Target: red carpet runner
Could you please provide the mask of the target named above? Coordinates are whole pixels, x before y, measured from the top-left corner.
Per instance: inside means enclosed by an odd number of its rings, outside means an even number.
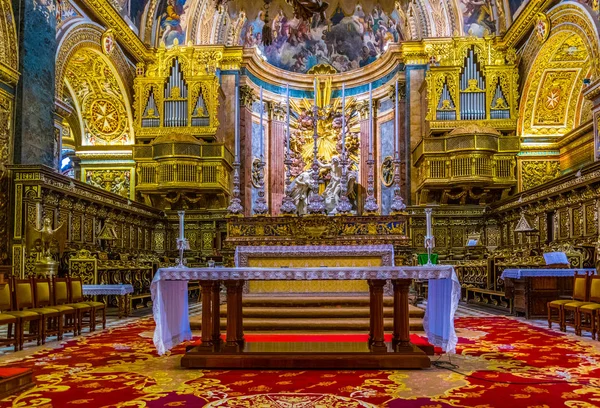
[[[9,363],[7,367],[27,367],[33,369],[36,387],[1,401],[0,407],[173,407],[247,407],[278,408],[416,407],[431,408],[460,407],[569,407],[586,408],[600,406],[600,342],[568,336],[532,326],[516,320],[502,317],[457,319],[456,323],[460,339],[457,356],[450,356],[458,371],[468,376],[438,368],[409,371],[218,371],[186,370],[179,368],[179,358],[186,346],[181,344],[169,356],[157,357],[152,342],[153,323],[150,319],[92,336],[66,341],[59,349],[39,352],[25,359]],[[439,361],[448,361],[448,356],[443,355]]]

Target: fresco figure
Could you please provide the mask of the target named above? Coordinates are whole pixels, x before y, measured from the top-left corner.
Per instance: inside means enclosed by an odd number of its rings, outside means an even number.
[[[372,63],[386,50],[389,43],[400,41],[404,23],[396,10],[391,15],[387,15],[380,5],[376,5],[369,13],[365,13],[361,5],[357,4],[351,14],[346,15],[340,6],[330,10],[330,16],[325,15],[325,7],[327,3],[317,0],[290,0],[292,5],[302,11],[287,16],[283,10],[278,11],[269,24],[272,31],[273,42],[268,46],[262,45],[262,32],[264,24],[263,11],[259,11],[257,19],[247,21],[242,30],[239,44],[245,47],[258,47],[270,64],[289,71],[305,73],[314,66],[320,64],[330,65],[338,71],[343,72],[362,67]]]
[[[165,43],[166,46],[171,46],[177,44],[184,44],[185,40],[185,31],[182,25],[183,23],[182,18],[185,12],[186,0],[167,0],[166,6],[165,10],[161,16],[160,26],[163,31],[161,38],[161,41]]]

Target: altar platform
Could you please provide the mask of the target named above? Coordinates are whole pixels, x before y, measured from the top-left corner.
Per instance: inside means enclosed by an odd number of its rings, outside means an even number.
[[[202,288],[202,343],[188,349],[181,361],[182,367],[207,368],[331,368],[364,369],[424,368],[431,366],[426,353],[410,342],[408,290],[412,279],[430,279],[430,287],[428,303],[424,324],[429,342],[447,352],[453,352],[457,341],[453,321],[460,294],[460,286],[452,265],[424,267],[384,266],[367,267],[269,268],[240,267],[236,268],[165,268],[158,270],[151,285],[156,325],[154,342],[160,355],[180,342],[191,339],[191,333],[185,293],[188,280],[198,280]],[[244,339],[242,294],[245,281],[290,281],[304,281],[316,280],[323,281],[350,280],[367,281],[369,289],[369,329],[367,342],[311,343],[298,342],[280,343],[246,343]],[[391,342],[386,342],[384,334],[383,301],[384,288],[389,280],[393,294],[393,330]],[[227,341],[221,341],[219,296],[222,283],[227,291]]]

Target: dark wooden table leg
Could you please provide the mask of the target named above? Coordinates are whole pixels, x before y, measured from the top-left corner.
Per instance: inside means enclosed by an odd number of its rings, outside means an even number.
[[[384,280],[369,280],[368,283],[370,287],[370,291],[372,294],[370,305],[370,312],[372,323],[370,330],[372,333],[373,338],[370,347],[373,352],[387,352],[387,347],[384,340],[384,329],[383,306],[383,291],[386,281]]]
[[[373,313],[369,312],[369,333],[368,344],[370,347],[373,341],[373,337],[374,333],[373,332],[374,322],[373,317]],[[371,308],[374,303],[374,293],[372,285],[370,283],[368,284],[369,290],[369,304]]]
[[[213,328],[212,332],[213,338],[213,343],[217,348],[222,343],[220,327],[220,295],[221,281],[215,281],[214,283],[212,295],[212,316]]]
[[[393,318],[394,327],[393,336],[392,344],[397,352],[401,349],[411,348],[410,342],[409,309],[409,288],[412,281],[408,279],[392,280],[393,288],[394,303]]]
[[[238,301],[238,281],[229,280],[224,282],[227,292],[227,327],[226,342],[223,348],[225,351],[232,352],[237,352],[241,350],[238,343],[238,330],[237,326],[239,321],[237,299]]]
[[[213,347],[213,341],[212,332],[213,328],[212,317],[212,297],[214,282],[212,281],[200,281],[200,283],[202,294],[202,314],[201,337],[201,347]]]
[[[238,343],[242,349],[245,342],[244,336],[243,325],[243,310],[242,301],[244,281],[239,280],[237,288],[237,299],[236,303],[238,320],[237,321],[237,339]]]

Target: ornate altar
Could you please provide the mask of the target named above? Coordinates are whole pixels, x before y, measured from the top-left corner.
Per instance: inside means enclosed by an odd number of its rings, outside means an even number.
[[[224,253],[226,265],[233,265],[233,252],[237,246],[253,246],[252,257],[247,254],[238,255],[239,266],[286,266],[290,267],[321,266],[364,266],[405,265],[411,264],[410,240],[408,236],[406,215],[396,216],[354,216],[258,217],[248,218],[232,217],[228,219],[228,236],[226,240]],[[254,282],[257,286],[248,288],[250,291],[267,292],[279,291],[284,292],[305,291],[338,292],[350,292],[367,291],[364,282],[337,282],[333,285],[318,286],[308,282]],[[381,248],[386,243],[390,250],[360,253],[343,251],[345,246],[356,245],[366,248]],[[290,253],[284,248],[296,245],[315,246],[312,253]],[[329,248],[337,248],[332,255]],[[276,252],[273,248],[280,248]]]

